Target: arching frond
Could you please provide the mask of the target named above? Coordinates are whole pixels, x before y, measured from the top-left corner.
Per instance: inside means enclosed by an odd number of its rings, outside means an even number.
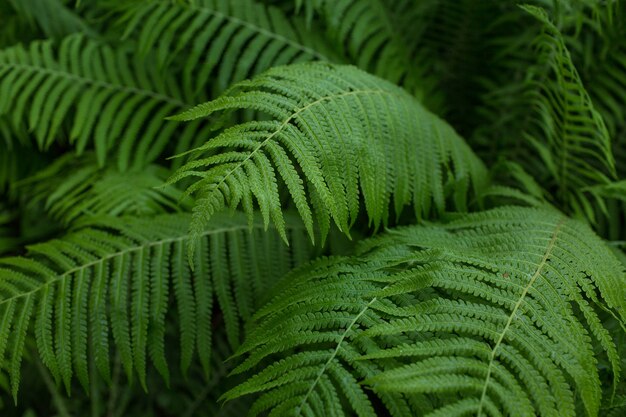
[[[577,192],[580,188],[591,185],[608,183],[608,178],[615,175],[615,164],[611,150],[611,142],[602,117],[595,109],[587,92],[584,88],[560,33],[541,9],[526,7],[526,9],[544,23],[544,33],[536,40],[542,68],[538,69],[538,78],[530,81],[539,90],[532,98],[537,113],[536,130],[528,133],[528,138],[537,149],[558,185],[561,199],[565,199]],[[584,210],[580,203],[573,201],[575,208]]]
[[[82,157],[66,154],[44,169],[20,183],[20,187],[24,189],[22,193],[31,205],[43,203],[50,216],[66,224],[70,224],[83,217],[120,216],[124,215],[147,216],[177,211],[184,211],[191,208],[191,202],[183,197],[183,193],[172,186],[162,186],[170,171],[158,165],[149,165],[139,170],[131,170],[123,173],[114,168],[100,169],[96,163],[95,158],[92,154],[87,154]]]
[[[25,125],[31,131],[41,149],[46,149],[60,136],[67,136],[80,155],[91,144],[95,150],[99,164],[103,165],[108,153],[115,151],[119,168],[123,171],[130,166],[141,167],[159,157],[166,145],[175,138],[186,144],[199,132],[200,127],[197,123],[187,124],[181,131],[176,123],[164,121],[164,117],[188,107],[187,101],[193,102],[193,97],[187,97],[181,93],[173,77],[157,70],[148,58],[141,58],[125,47],[117,50],[79,35],[73,35],[64,39],[57,48],[49,41],[32,43],[28,48],[18,46],[0,51],[0,115],[7,115],[17,129]]]
[[[266,6],[254,0],[202,0],[198,1],[150,0],[130,1],[122,6],[124,14],[121,20],[126,28],[127,35],[131,35],[138,40],[140,52],[145,54],[156,49],[159,61],[163,64],[179,59],[181,63],[182,83],[184,89],[191,92],[201,90],[206,85],[212,85],[213,94],[217,95],[232,84],[257,74],[273,66],[305,61],[318,60],[338,62],[342,60],[322,35],[321,31],[314,28],[307,29],[300,19],[287,16],[276,8]]]
[[[115,345],[129,378],[136,372],[145,389],[146,365],[148,357],[162,376],[168,381],[169,371],[164,342],[166,316],[174,298],[179,323],[181,368],[185,373],[196,353],[205,372],[210,369],[212,321],[214,298],[222,311],[230,345],[235,347],[239,344],[241,320],[250,317],[264,290],[273,280],[311,256],[310,245],[301,224],[289,222],[288,234],[294,244],[288,249],[274,232],[263,232],[263,223],[255,222],[251,231],[241,216],[215,218],[202,234],[195,254],[196,268],[192,272],[184,256],[189,216],[173,214],[149,218],[110,218],[85,227],[60,239],[30,246],[28,257],[0,259],[0,365],[10,376],[13,395],[17,396],[25,339],[33,332],[41,359],[58,382],[62,381],[68,390],[74,374],[85,388],[89,382],[88,357],[93,358],[97,369],[107,381],[110,377],[110,352]]]
[[[588,92],[581,80],[563,36],[541,8],[526,6],[521,10],[541,23],[535,36],[533,27],[522,36],[514,32],[509,35],[511,41],[502,53],[502,60],[510,62],[510,67],[517,66],[516,71],[511,71],[502,87],[493,89],[484,99],[487,106],[482,110],[488,120],[476,134],[484,140],[488,140],[491,154],[499,150],[513,160],[522,164],[554,197],[553,202],[571,214],[588,219],[594,224],[605,207],[586,191],[588,187],[608,185],[615,177],[616,172],[611,140],[601,114],[596,110]],[[533,36],[533,55],[529,55],[523,47],[523,42],[528,42],[529,35]]]
[[[616,384],[620,373],[620,360],[613,337],[600,318],[600,314],[611,313],[623,326],[615,331],[623,334],[626,315],[626,275],[624,266],[588,227],[553,210],[507,207],[463,216],[446,224],[401,228],[365,242],[357,257],[324,259],[305,266],[282,280],[271,301],[255,315],[250,334],[238,352],[246,358],[236,371],[259,369],[257,374],[225,395],[229,399],[252,393],[261,393],[252,410],[271,412],[272,416],[315,415],[315,409],[333,410],[335,415],[374,415],[365,387],[380,397],[393,415],[570,416],[581,414],[597,416],[603,398],[597,366],[597,355],[606,355]],[[411,414],[395,413],[387,395],[417,397],[418,409]]]
[[[577,61],[579,72],[597,109],[602,115],[612,139],[616,162],[616,167],[621,179],[626,175],[626,129],[626,75],[626,19],[626,3],[622,0],[616,0],[599,5],[601,10],[594,10],[593,14],[597,18],[589,21],[585,28],[585,37],[567,37],[567,42],[574,50],[574,57]]]
[[[267,225],[271,219],[281,233],[283,223],[279,183],[284,183],[311,237],[315,226],[321,230],[322,240],[326,236],[331,218],[347,234],[361,210],[361,196],[371,224],[375,227],[388,224],[392,202],[398,216],[407,205],[412,205],[418,218],[451,209],[466,210],[472,195],[485,183],[485,168],[450,126],[428,111],[402,89],[353,67],[310,63],[274,68],[251,80],[237,84],[220,98],[198,106],[178,116],[175,120],[193,120],[223,111],[250,109],[269,115],[269,119],[243,123],[227,129],[190,153],[192,158],[169,181],[174,182],[190,177],[198,180],[187,189],[198,196],[191,230],[195,234],[217,212],[224,208],[241,206],[251,216],[256,202]]]

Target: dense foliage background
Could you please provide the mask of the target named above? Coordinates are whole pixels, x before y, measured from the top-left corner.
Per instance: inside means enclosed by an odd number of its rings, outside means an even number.
[[[331,415],[608,415],[626,415],[626,385],[619,375],[626,362],[626,2],[613,0],[455,0],[0,0],[0,413],[4,416],[154,416]]]

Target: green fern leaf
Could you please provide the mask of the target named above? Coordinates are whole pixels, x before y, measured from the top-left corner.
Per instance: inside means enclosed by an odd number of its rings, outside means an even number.
[[[108,153],[116,148],[118,167],[123,171],[132,166],[141,167],[157,158],[175,134],[183,138],[200,133],[200,124],[189,124],[179,133],[176,124],[162,120],[166,115],[185,109],[193,99],[182,94],[171,76],[165,76],[155,69],[148,59],[139,58],[125,47],[115,49],[79,35],[73,35],[63,39],[58,47],[48,41],[32,43],[28,48],[17,46],[0,51],[0,115],[9,115],[15,130],[26,125],[33,134],[40,149],[47,149],[64,133],[80,154],[92,143],[100,167],[104,164]],[[63,132],[64,122],[71,121],[69,132]]]
[[[181,344],[181,368],[186,373],[197,353],[207,378],[211,367],[213,297],[226,318],[228,339],[232,348],[239,345],[243,319],[258,307],[263,294],[262,289],[303,261],[310,259],[313,254],[305,230],[297,218],[289,215],[285,230],[290,240],[298,243],[299,254],[289,248],[275,252],[281,255],[272,261],[272,268],[265,268],[266,256],[282,243],[276,231],[265,233],[263,223],[255,219],[250,230],[244,215],[217,216],[201,234],[195,272],[191,270],[184,256],[184,242],[189,239],[187,232],[191,216],[185,214],[171,214],[152,217],[102,218],[83,225],[63,238],[31,246],[27,257],[0,258],[0,369],[8,368],[13,396],[17,395],[23,351],[33,314],[35,342],[43,362],[57,381],[63,381],[69,394],[73,377],[77,377],[87,392],[90,381],[90,359],[106,381],[111,381],[111,348],[115,347],[129,378],[136,374],[143,388],[147,390],[147,363],[149,358],[169,385],[170,379],[166,349],[165,324],[170,305],[170,288],[176,300]],[[253,280],[243,278],[236,267],[248,263],[256,272]]]
[[[313,13],[318,11],[328,29],[329,37],[335,40],[354,64],[361,68],[393,83],[401,85],[415,96],[430,110],[438,114],[443,110],[442,95],[437,89],[436,79],[430,74],[431,68],[414,47],[415,39],[411,39],[407,43],[406,34],[400,29],[404,22],[402,18],[409,14],[417,18],[421,13],[415,14],[411,3],[403,0],[331,0],[308,0],[304,2],[297,0],[295,5],[298,10],[304,5],[308,24],[311,25]],[[413,21],[412,29],[424,25],[420,20]]]
[[[184,64],[182,71],[182,84],[185,91],[193,92],[203,89],[205,85],[212,83],[214,95],[224,90],[234,82],[240,81],[276,65],[315,60],[342,62],[318,29],[305,30],[303,22],[296,18],[289,18],[277,8],[269,7],[252,0],[225,1],[221,0],[181,1],[163,0],[129,2],[121,7],[123,14],[120,20],[126,28],[126,37],[131,35],[138,39],[140,53],[147,54],[155,49],[162,66],[178,57]]]
[[[169,179],[172,183],[187,178],[197,179],[187,191],[198,196],[191,228],[192,233],[202,230],[206,221],[226,206],[234,208],[241,206],[251,216],[253,207],[252,200],[256,201],[266,225],[272,220],[282,234],[282,210],[277,187],[283,181],[312,238],[315,224],[321,227],[323,241],[327,232],[329,215],[343,232],[347,233],[359,214],[361,195],[371,224],[375,227],[388,224],[391,201],[398,217],[407,205],[412,204],[417,217],[426,217],[432,212],[441,213],[452,207],[465,211],[473,191],[481,190],[485,181],[485,168],[452,128],[426,110],[412,97],[396,86],[351,67],[310,63],[274,68],[251,80],[236,84],[223,96],[176,116],[175,120],[193,120],[223,111],[252,109],[269,115],[269,120],[246,122],[227,129],[204,145],[190,152],[192,159]],[[415,149],[420,149],[419,157],[411,161],[407,156]]]
[[[66,154],[35,174],[20,182],[20,188],[29,201],[31,207],[43,205],[50,217],[65,224],[73,224],[86,217],[113,216],[150,216],[172,211],[183,211],[191,208],[191,202],[183,196],[182,192],[171,186],[161,187],[170,171],[157,165],[148,165],[139,170],[133,170],[122,172],[115,168],[100,169],[93,154],[88,154],[78,157],[72,154]]]
[[[615,168],[609,136],[602,118],[595,109],[588,94],[583,86],[559,31],[548,19],[547,15],[542,9],[526,6],[524,9],[539,19],[544,25],[544,33],[537,39],[537,47],[542,58],[555,78],[554,82],[545,83],[541,81],[535,81],[540,91],[536,99],[539,119],[543,121],[540,127],[545,136],[544,141],[536,137],[529,138],[538,149],[559,185],[563,197],[580,187],[589,184],[606,182],[606,178],[615,175]]]
[[[426,407],[413,412],[417,415],[518,415],[573,416],[580,412],[597,417],[602,399],[595,342],[608,358],[615,385],[619,379],[620,361],[612,335],[600,319],[607,312],[624,324],[626,317],[626,274],[623,265],[587,226],[565,217],[555,210],[506,207],[463,216],[446,224],[405,227],[364,242],[356,257],[324,259],[305,266],[283,279],[271,301],[256,314],[247,339],[237,353],[246,357],[235,373],[257,368],[261,371],[227,393],[224,398],[231,399],[247,394],[262,393],[253,409],[276,415],[307,415],[325,391],[337,394],[329,399],[339,415],[349,415],[349,408],[364,416],[370,404],[363,390],[368,387],[378,396],[422,396],[431,400],[418,402]],[[345,379],[342,374],[353,375],[357,380]]]
[[[602,116],[596,108],[592,96],[591,84],[583,83],[575,63],[577,51],[568,49],[567,39],[541,8],[529,5],[522,7],[521,12],[533,18],[521,29],[524,33],[506,32],[506,37],[495,39],[505,47],[499,53],[496,62],[502,69],[501,87],[495,87],[493,80],[484,80],[490,87],[484,98],[485,107],[480,113],[489,117],[476,132],[475,139],[484,143],[492,155],[496,149],[501,149],[503,155],[522,165],[548,190],[553,202],[575,217],[586,218],[593,224],[607,215],[606,204],[588,191],[590,187],[607,185],[616,179],[616,165],[612,150],[613,143]],[[580,17],[582,5],[574,2],[555,9],[555,19],[563,21],[567,28],[573,30],[572,16]],[[512,10],[501,18],[503,22],[526,22]],[[521,46],[533,43],[532,55]],[[574,48],[588,48],[579,44]]]

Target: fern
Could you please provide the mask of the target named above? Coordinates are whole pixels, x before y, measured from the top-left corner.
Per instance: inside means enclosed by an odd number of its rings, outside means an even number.
[[[70,153],[22,182],[20,187],[28,189],[29,204],[42,204],[52,218],[66,224],[71,224],[84,217],[115,216],[127,215],[140,216],[149,216],[174,211],[187,211],[190,207],[190,202],[183,198],[182,192],[173,187],[161,187],[168,174],[168,170],[158,165],[145,166],[141,171],[135,170],[123,173],[115,169],[99,169],[93,155],[87,154],[79,158]]]
[[[310,236],[314,236],[314,226],[320,228],[323,241],[329,229],[329,217],[346,234],[359,215],[361,194],[371,223],[375,227],[388,223],[392,196],[396,215],[400,215],[405,206],[412,203],[417,217],[427,216],[433,211],[440,213],[451,207],[465,211],[473,191],[480,190],[485,181],[484,167],[453,129],[426,110],[410,96],[395,86],[352,67],[323,64],[301,64],[272,69],[252,80],[237,84],[220,98],[198,106],[174,118],[178,120],[193,120],[221,111],[252,109],[269,115],[271,119],[243,123],[230,128],[190,153],[192,160],[182,167],[169,181],[174,182],[190,177],[199,179],[188,188],[188,192],[198,195],[191,231],[196,234],[214,214],[227,206],[235,208],[241,205],[246,213],[252,215],[255,198],[266,224],[272,219],[280,234],[284,228],[278,186],[279,180],[285,184]],[[408,160],[407,154],[418,147],[421,151],[419,158]]]
[[[7,113],[16,129],[25,124],[33,133],[40,149],[48,149],[58,138],[67,122],[72,121],[67,136],[80,155],[92,142],[98,162],[102,167],[110,150],[117,148],[117,161],[120,169],[124,170],[131,166],[140,167],[158,158],[168,142],[177,136],[182,140],[201,132],[199,124],[189,124],[179,133],[176,124],[162,120],[167,115],[188,107],[187,101],[192,99],[183,95],[171,76],[164,76],[149,65],[148,61],[133,56],[125,48],[116,50],[104,44],[89,40],[78,34],[64,39],[57,49],[51,42],[35,42],[27,49],[19,45],[0,52],[0,115]]]
[[[215,92],[221,92],[233,83],[257,74],[272,66],[304,61],[318,60],[338,62],[343,61],[330,46],[328,41],[315,30],[305,30],[303,23],[296,19],[290,19],[278,10],[251,0],[225,1],[221,0],[185,1],[162,0],[128,2],[124,7],[122,21],[126,27],[126,37],[136,32],[140,52],[146,54],[156,49],[159,62],[163,65],[179,57],[184,57],[182,72],[184,90],[191,92],[201,90],[210,82]]]
[[[504,148],[511,159],[523,161],[527,171],[533,172],[538,181],[548,183],[557,204],[564,205],[571,214],[589,219],[594,224],[606,211],[606,201],[597,198],[597,193],[588,192],[592,187],[609,185],[616,177],[616,168],[612,150],[612,142],[602,116],[596,109],[580,78],[562,34],[549,19],[545,11],[533,6],[524,6],[522,10],[539,20],[542,29],[534,38],[535,62],[527,67],[521,66],[524,58],[515,59],[516,49],[510,48],[504,56],[524,71],[523,78],[518,81],[508,82],[504,88],[492,90],[488,98],[492,109],[489,113],[496,128],[483,129],[478,135],[502,135],[501,125],[510,134]],[[527,157],[537,153],[541,159]],[[528,39],[526,34],[518,40]]]
[[[626,346],[626,149],[625,4],[623,0],[530,0],[528,5],[496,0],[0,0],[0,416],[144,416],[305,416],[616,416],[624,413]]]
[[[623,177],[626,172],[626,166],[621,162],[625,160],[626,152],[626,128],[624,110],[624,105],[626,101],[626,80],[623,75],[626,68],[626,5],[620,0],[601,5],[600,10],[594,10],[594,19],[589,21],[585,27],[589,29],[586,39],[568,39],[568,43],[580,51],[577,61],[581,76],[597,109],[602,115],[612,139],[618,173]]]
[[[610,139],[602,118],[592,105],[591,100],[582,85],[579,77],[557,29],[550,23],[545,14],[538,9],[525,8],[544,22],[545,32],[539,39],[538,48],[547,61],[555,81],[537,85],[541,92],[534,104],[538,109],[538,121],[547,141],[538,141],[536,137],[529,138],[537,149],[559,185],[560,198],[562,199],[588,184],[607,183],[610,177],[615,175],[615,167],[611,149]],[[577,211],[585,211],[584,201],[572,203]]]
[[[347,407],[360,416],[374,415],[365,386],[382,398],[392,414],[405,415],[393,409],[399,405],[385,400],[391,395],[426,396],[414,414],[442,415],[529,415],[558,416],[575,415],[581,406],[588,415],[597,416],[601,402],[601,388],[592,341],[596,341],[608,357],[616,382],[620,373],[620,359],[611,335],[602,323],[600,313],[606,310],[623,322],[626,317],[626,276],[623,266],[587,227],[552,210],[507,207],[461,217],[443,225],[416,226],[396,230],[362,244],[359,256],[316,261],[283,280],[272,301],[256,314],[249,336],[238,352],[247,358],[235,371],[242,372],[260,366],[261,371],[225,395],[229,399],[256,392],[262,393],[252,410],[271,410],[271,415],[318,415],[317,410],[336,410],[335,415],[348,415]]]
[[[402,85],[413,94],[431,110],[438,113],[443,109],[435,78],[428,76],[429,68],[412,49],[396,26],[400,23],[399,15],[406,11],[406,2],[402,0],[398,1],[380,0],[342,0],[336,1],[318,0],[296,1],[296,5],[299,10],[304,4],[308,22],[311,22],[314,12],[318,11],[323,17],[331,37],[335,39],[344,48],[344,53],[351,58],[356,65],[394,83]]]
[[[256,222],[251,234],[240,218],[216,218],[201,236],[195,272],[191,271],[183,257],[189,216],[184,215],[166,215],[153,218],[111,218],[83,228],[61,239],[30,246],[28,257],[0,259],[0,359],[0,369],[5,368],[10,376],[13,395],[17,395],[24,344],[33,321],[37,347],[42,360],[57,381],[63,381],[68,391],[74,374],[86,389],[89,383],[88,355],[93,358],[97,369],[106,380],[110,380],[110,352],[112,344],[116,346],[126,373],[131,377],[135,371],[145,388],[147,357],[167,381],[170,375],[164,344],[165,320],[172,296],[176,301],[180,325],[180,358],[182,371],[186,372],[196,352],[205,373],[210,369],[213,297],[223,312],[229,341],[232,346],[239,345],[240,321],[250,316],[262,290],[275,277],[310,257],[310,247],[301,226],[290,226],[289,232],[293,245],[289,251],[273,234],[263,233]]]

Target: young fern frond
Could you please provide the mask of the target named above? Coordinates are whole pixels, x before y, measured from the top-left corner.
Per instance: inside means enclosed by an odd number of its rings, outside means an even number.
[[[500,71],[508,76],[501,88],[493,87],[484,99],[486,104],[482,111],[489,119],[477,133],[477,137],[488,138],[490,155],[498,151],[515,161],[521,162],[528,171],[554,195],[553,202],[563,207],[566,212],[594,223],[607,212],[606,202],[587,190],[591,187],[609,185],[616,177],[616,165],[612,150],[612,141],[601,114],[595,108],[589,93],[582,82],[562,34],[550,20],[544,10],[533,6],[524,6],[521,11],[540,23],[537,35],[532,24],[526,25],[529,29],[523,34],[508,34],[510,41],[503,44],[509,47],[501,52],[502,60],[518,68]],[[534,55],[529,55],[520,47],[530,40],[533,34]],[[518,49],[513,46],[513,42],[520,42]],[[510,19],[520,22],[512,13]],[[566,13],[560,20],[568,20]]]
[[[250,80],[236,84],[218,99],[198,106],[173,118],[177,120],[195,120],[218,112],[249,109],[268,114],[268,119],[241,123],[229,128],[190,153],[192,158],[171,177],[170,182],[191,178],[196,180],[187,191],[197,196],[191,228],[192,234],[202,230],[206,221],[225,207],[241,207],[251,216],[256,202],[266,225],[272,220],[281,234],[283,229],[282,208],[278,185],[284,184],[311,237],[315,228],[319,228],[323,241],[327,235],[331,218],[343,232],[347,233],[361,211],[362,199],[371,225],[376,228],[389,223],[391,202],[398,216],[407,205],[412,205],[416,216],[420,218],[452,208],[463,211],[485,184],[486,171],[482,163],[450,126],[428,111],[402,89],[356,68],[322,63],[307,63],[274,68]],[[408,157],[417,151],[415,159]]]
[[[84,217],[121,216],[148,216],[178,211],[188,211],[191,207],[191,200],[184,198],[182,191],[172,186],[161,186],[169,174],[169,170],[158,165],[148,165],[139,170],[133,170],[122,173],[116,168],[100,169],[93,154],[88,154],[78,157],[72,154],[65,154],[44,169],[20,183],[29,204],[43,204],[47,213],[54,219],[59,220],[65,224],[71,224]]]
[[[165,121],[165,116],[185,109],[193,99],[182,94],[172,75],[164,75],[153,66],[148,58],[139,58],[126,48],[114,49],[102,43],[90,40],[80,35],[73,35],[63,39],[57,48],[51,41],[34,42],[28,48],[17,46],[0,51],[0,115],[7,115],[16,129],[26,125],[36,139],[39,148],[46,149],[65,133],[80,155],[92,143],[99,165],[103,165],[109,152],[116,149],[118,166],[122,171],[131,166],[140,167],[158,158],[165,147],[175,137],[184,142],[190,142],[189,137],[201,134],[199,123],[186,124],[180,131],[178,124]]]
[[[381,398],[392,415],[396,415],[387,396],[419,398],[412,415],[446,416],[471,414],[481,416],[517,415],[573,416],[580,412],[596,417],[600,408],[602,391],[597,366],[597,355],[606,355],[616,382],[620,379],[620,358],[611,333],[603,324],[602,316],[610,314],[622,324],[615,332],[623,332],[626,315],[626,275],[624,266],[588,227],[553,210],[513,207],[506,207],[459,217],[449,223],[401,228],[364,242],[357,257],[323,259],[304,266],[281,281],[269,303],[257,312],[249,326],[251,331],[238,353],[246,358],[235,372],[261,368],[257,374],[225,395],[226,400],[252,393],[261,393],[252,410],[271,412],[272,416],[312,415],[311,410],[334,410],[336,415],[372,415],[372,406],[365,392],[366,386]]]
[[[575,212],[585,213],[587,209],[585,196],[576,196],[581,188],[590,185],[605,184],[615,177],[615,162],[612,154],[610,138],[602,117],[595,109],[587,92],[582,83],[559,31],[548,19],[546,14],[542,9],[525,6],[526,10],[538,18],[544,25],[544,31],[537,40],[537,46],[540,57],[540,71],[549,71],[536,74],[540,78],[529,81],[536,89],[531,98],[537,111],[536,122],[536,130],[528,133],[528,138],[536,148],[559,186],[559,198],[563,200],[573,197],[571,204]]]
[[[626,69],[626,6],[623,1],[619,0],[606,5],[606,12],[600,15],[597,25],[589,24],[593,42],[593,50],[587,50],[579,58],[581,62],[579,67],[582,76],[589,87],[589,91],[598,109],[603,115],[609,131],[613,136],[624,128],[624,110],[622,106],[626,101],[626,83],[623,74]],[[579,48],[582,46],[575,40],[568,39],[569,43]],[[610,9],[614,9],[614,13],[610,13]]]
[[[274,66],[305,61],[319,60],[342,63],[341,59],[328,42],[315,28],[306,29],[304,23],[297,18],[289,18],[277,8],[266,6],[254,0],[208,0],[194,1],[154,0],[144,1],[130,1],[123,6],[121,22],[126,26],[126,33],[137,39],[140,53],[146,54],[155,50],[159,61],[163,66],[178,57],[183,64],[181,69],[183,89],[189,92],[201,90],[206,85],[211,84],[214,95],[223,91],[233,83],[243,80]]]
[[[602,5],[601,10],[595,13],[596,18],[585,27],[588,31],[589,35],[584,44],[582,39],[578,38],[568,39],[568,44],[580,51],[577,63],[582,78],[597,109],[602,115],[612,139],[618,174],[622,179],[626,174],[626,120],[626,55],[626,3],[622,0],[616,0]]]
[[[275,279],[311,257],[311,246],[300,222],[290,222],[287,229],[292,246],[288,249],[275,232],[266,233],[261,222],[255,222],[251,231],[243,216],[215,218],[202,233],[195,256],[195,271],[191,271],[184,255],[189,216],[184,214],[171,214],[148,218],[108,218],[82,228],[60,239],[30,246],[28,257],[0,258],[0,368],[7,369],[14,398],[17,394],[25,340],[30,334],[31,321],[38,352],[57,382],[62,381],[68,391],[74,374],[86,389],[89,383],[89,356],[105,380],[110,380],[110,349],[115,345],[129,379],[136,372],[142,385],[146,387],[146,363],[148,357],[166,381],[170,378],[164,338],[167,312],[175,299],[180,327],[180,359],[183,372],[187,371],[196,353],[206,374],[210,368],[213,303],[215,299],[223,314],[229,342],[233,348],[240,344],[241,321],[250,317],[259,302],[264,290]]]

